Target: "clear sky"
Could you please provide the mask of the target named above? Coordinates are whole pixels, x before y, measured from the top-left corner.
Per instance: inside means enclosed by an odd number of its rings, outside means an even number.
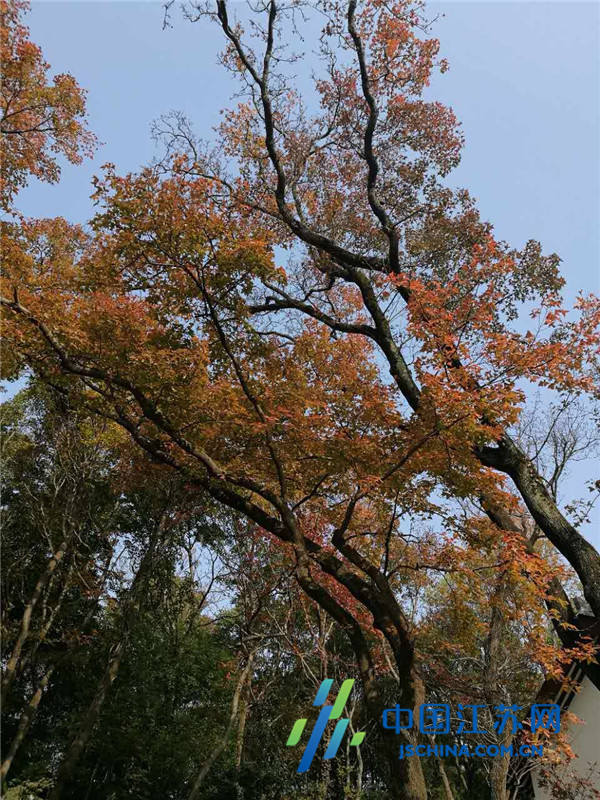
[[[484,217],[493,221],[497,235],[518,247],[530,238],[539,239],[547,252],[556,251],[562,258],[568,301],[580,290],[598,291],[600,284],[600,124],[600,6],[595,2],[431,2],[431,13],[443,14],[435,28],[451,70],[436,80],[431,93],[453,107],[463,123],[466,145],[462,163],[451,180],[468,188],[478,201]],[[87,91],[91,127],[103,143],[94,161],[81,167],[66,166],[59,187],[34,183],[20,196],[21,211],[34,216],[62,215],[74,221],[84,221],[90,214],[91,177],[105,161],[114,162],[120,171],[134,170],[156,154],[148,132],[153,119],[173,109],[183,111],[193,120],[198,135],[209,139],[222,107],[226,105],[235,87],[215,59],[221,43],[217,30],[206,22],[191,24],[173,12],[171,29],[162,30],[163,11],[160,2],[58,2],[34,0],[28,21],[33,39],[41,46],[54,71],[70,71]],[[573,470],[573,488],[590,474],[591,464]],[[586,532],[599,545],[597,525]]]

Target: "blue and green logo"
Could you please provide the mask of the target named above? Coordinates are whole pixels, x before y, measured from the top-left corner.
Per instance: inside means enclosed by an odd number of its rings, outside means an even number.
[[[343,682],[333,705],[324,705],[333,683],[333,679],[325,679],[321,684],[314,701],[313,706],[323,706],[311,734],[297,769],[297,773],[302,773],[308,771],[329,720],[338,720],[323,758],[330,759],[336,755],[344,734],[350,722],[349,718],[340,718],[354,683],[354,679],[348,679]],[[288,746],[294,746],[298,744],[308,719],[298,719],[294,724],[286,744]],[[365,732],[355,732],[349,745],[358,747],[365,737]]]

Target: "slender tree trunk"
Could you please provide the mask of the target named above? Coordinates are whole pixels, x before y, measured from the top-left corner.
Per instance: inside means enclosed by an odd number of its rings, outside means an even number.
[[[499,673],[500,660],[502,652],[502,639],[506,628],[506,624],[502,608],[507,589],[505,576],[501,575],[492,599],[491,617],[485,651],[484,691],[487,703],[491,707],[503,703],[506,699],[503,695]],[[508,756],[497,755],[491,758],[490,773],[490,800],[506,800],[506,785],[509,763]],[[503,733],[497,733],[497,746],[505,745],[510,742],[512,735],[507,724]]]
[[[39,647],[45,640],[61,608],[64,599],[71,585],[71,579],[74,566],[71,562],[67,575],[60,593],[45,624],[36,636],[35,642],[32,645],[22,657],[19,666],[19,672],[24,672],[28,664],[34,660]]]
[[[436,754],[436,760],[442,783],[444,790],[446,800],[454,800],[454,797],[449,780],[447,775],[442,757]],[[435,747],[435,737],[433,734],[431,737],[432,743]]]
[[[39,710],[40,705],[51,677],[54,672],[71,653],[67,652],[45,672],[29,702],[23,710],[20,718],[17,732],[9,749],[8,755],[0,768],[0,786],[7,777],[15,757],[24,741]],[[29,663],[33,661],[40,645],[45,639],[61,607],[65,596],[71,584],[70,578],[73,570],[72,564],[66,581],[45,625],[40,632],[34,644],[21,659],[19,665],[19,672],[24,671]],[[93,614],[93,608],[86,616],[80,628],[85,632]]]
[[[6,667],[2,680],[0,696],[0,702],[4,710],[12,684],[18,673],[21,654],[29,635],[32,615],[46,585],[63,558],[68,546],[68,539],[65,538],[57,550],[51,557],[36,584],[32,595],[23,612],[19,633]]]
[[[465,769],[463,765],[459,760],[455,754],[454,761],[456,765],[457,772],[460,778],[461,782],[467,796],[469,792],[469,785],[465,777],[464,773]]]
[[[35,717],[44,692],[57,665],[55,664],[47,670],[40,681],[36,690],[30,699],[27,705],[21,714],[18,726],[17,731],[10,745],[8,753],[0,768],[0,785],[4,784],[16,755],[26,736]]]
[[[239,800],[243,800],[244,791],[240,781],[240,775],[243,758],[243,754],[245,739],[245,733],[249,710],[249,706],[250,680],[247,680],[242,692],[240,702],[237,734],[236,738],[235,753],[236,785],[236,795]]]
[[[89,781],[88,786],[84,800],[89,800],[89,797],[93,788],[94,783],[96,775],[99,765],[99,759],[95,765],[93,770]]]
[[[87,711],[77,734],[69,746],[60,765],[55,786],[49,796],[49,800],[58,800],[64,786],[72,775],[79,758],[89,739],[92,731],[96,723],[111,686],[118,673],[125,643],[125,635],[111,648],[108,665],[101,680],[97,691]]]
[[[454,796],[445,769],[444,765],[443,760],[440,756],[436,756],[438,768],[444,789],[446,800],[454,800]]]
[[[77,733],[67,749],[59,767],[55,784],[49,796],[49,800],[59,800],[62,790],[73,774],[79,759],[88,742],[113,683],[117,676],[122,658],[127,646],[133,624],[151,574],[157,542],[162,535],[166,521],[166,514],[163,514],[140,564],[123,604],[120,638],[110,649],[108,663],[95,695],[85,714]]]
[[[356,756],[356,777],[354,781],[356,794],[360,795],[362,788],[362,780],[363,762],[359,747],[351,749],[350,742],[356,731],[353,721],[357,706],[356,699],[354,699],[350,710],[348,714],[349,720],[349,732],[346,738],[346,745],[345,749],[346,759],[346,781],[345,794],[352,794],[352,782],[353,778],[352,774],[351,755],[353,749]]]
[[[356,750],[357,765],[356,782],[356,789],[359,796],[362,792],[362,787],[364,766],[361,752],[359,747],[357,747]]]
[[[254,654],[252,652],[248,658],[247,664],[237,681],[233,696],[231,705],[230,716],[225,730],[217,744],[200,770],[196,778],[189,796],[189,800],[196,800],[199,796],[200,789],[210,770],[225,748],[231,735],[233,729],[238,716],[240,700],[246,684],[250,677]]]

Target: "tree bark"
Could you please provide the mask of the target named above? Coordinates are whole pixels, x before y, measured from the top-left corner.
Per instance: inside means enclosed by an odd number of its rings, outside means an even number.
[[[73,774],[78,761],[91,736],[111,687],[117,676],[122,658],[127,646],[133,624],[151,574],[157,542],[162,535],[166,522],[166,513],[163,513],[141,562],[123,604],[121,631],[118,641],[111,647],[107,665],[95,695],[85,714],[77,733],[65,753],[59,767],[55,784],[49,796],[49,800],[59,800],[62,790]]]
[[[249,710],[250,679],[244,686],[240,700],[239,715],[235,749],[236,788],[236,795],[238,800],[242,800],[244,793],[243,788],[240,782],[240,775],[243,758],[243,754],[245,739],[245,733]]]
[[[80,756],[88,741],[99,716],[111,686],[117,676],[123,652],[125,642],[123,637],[110,649],[109,662],[101,680],[97,691],[85,715],[77,734],[69,746],[60,765],[56,782],[49,796],[49,800],[59,800],[63,788],[72,775]]]
[[[444,789],[446,800],[454,800],[454,796],[451,787],[445,768],[443,759],[438,755],[436,755],[436,759],[438,768]]]
[[[505,434],[495,448],[484,447],[478,451],[478,455],[483,464],[509,474],[537,525],[576,571],[582,584],[585,597],[597,619],[600,619],[600,556],[596,550],[562,514],[539,474],[532,463],[509,436]]]
[[[254,654],[250,653],[245,667],[237,681],[232,700],[230,714],[226,729],[217,744],[200,770],[196,778],[189,796],[189,800],[197,800],[202,785],[213,765],[225,748],[227,744],[238,716],[240,700],[243,691],[251,673]]]
[[[0,785],[4,784],[16,755],[26,736],[35,717],[44,692],[57,665],[55,664],[50,667],[45,673],[40,681],[36,690],[30,699],[27,705],[21,714],[17,730],[9,749],[8,753],[0,768]]]
[[[37,634],[34,642],[22,657],[19,666],[19,672],[25,671],[28,664],[34,660],[40,646],[45,640],[62,606],[64,599],[72,584],[71,580],[74,567],[73,561],[67,573],[63,586],[46,622]]]
[[[24,610],[21,621],[19,633],[6,667],[1,686],[0,702],[4,710],[11,686],[19,671],[19,664],[23,648],[29,636],[30,627],[32,615],[46,585],[63,558],[68,547],[68,539],[65,538],[51,557],[36,584],[32,595]]]
[[[496,756],[491,758],[490,783],[490,800],[507,800],[507,780],[510,763],[510,757],[508,753]],[[511,733],[505,731],[505,735],[498,737],[498,744],[508,747],[513,738]]]
[[[502,607],[506,593],[506,586],[505,577],[501,575],[492,599],[491,617],[485,651],[484,692],[488,705],[491,709],[505,700],[502,689],[499,672],[499,667],[502,650],[502,640],[506,625]],[[509,755],[491,756],[490,775],[490,800],[506,800],[506,786],[509,764]],[[497,734],[497,746],[508,745],[512,738],[512,734],[507,725],[502,733]]]
[[[298,582],[305,592],[323,608],[332,618],[338,622],[347,635],[354,651],[357,664],[362,681],[368,714],[375,723],[389,771],[389,788],[397,800],[427,800],[427,790],[419,758],[399,759],[400,740],[394,731],[383,728],[382,717],[385,706],[378,689],[375,668],[366,639],[359,624],[350,613],[340,606],[328,592],[313,579],[307,564],[298,564]],[[410,702],[412,708],[419,703],[422,695],[422,685],[419,681],[415,682],[413,674],[409,674],[404,680],[403,691],[403,702]]]

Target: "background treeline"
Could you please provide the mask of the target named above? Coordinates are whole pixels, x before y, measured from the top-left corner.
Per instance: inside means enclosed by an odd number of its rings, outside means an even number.
[[[3,458],[2,615],[4,649],[3,773],[8,775],[6,798],[43,797],[52,786],[62,759],[70,753],[73,763],[60,794],[66,798],[187,798],[196,779],[205,770],[199,796],[263,798],[358,795],[362,781],[376,787],[381,782],[368,742],[357,759],[355,750],[343,752],[334,764],[315,763],[309,779],[294,775],[300,753],[284,748],[293,721],[312,704],[316,688],[325,675],[343,678],[353,674],[352,658],[336,627],[295,589],[284,564],[277,568],[267,563],[266,543],[235,519],[219,517],[208,501],[203,503],[148,463],[122,490],[123,472],[109,430],[98,421],[75,416],[60,400],[35,387],[2,406]],[[362,722],[359,696],[352,707],[354,728]]]
[[[247,522],[218,510],[212,503],[126,448],[109,424],[71,411],[61,396],[34,384],[2,406],[3,512],[2,565],[3,701],[2,771],[9,800],[51,796],[76,799],[142,798],[371,798],[388,797],[385,759],[380,758],[378,731],[365,713],[359,679],[347,708],[352,730],[368,730],[361,749],[350,748],[348,735],[335,761],[316,760],[307,776],[295,775],[301,749],[284,747],[295,718],[309,714],[317,687],[325,676],[337,682],[357,674],[353,655],[335,623],[297,589],[292,561]],[[477,629],[477,617],[485,612],[474,597],[444,591],[445,579],[422,595],[416,573],[412,591],[419,617],[431,617],[422,637],[429,696],[444,702],[475,702],[498,669]],[[432,798],[488,797],[492,760],[422,759]],[[524,655],[522,633],[504,630],[498,696],[525,704],[533,698],[543,676]],[[397,701],[397,677],[388,652],[381,646],[381,679],[391,706]]]

